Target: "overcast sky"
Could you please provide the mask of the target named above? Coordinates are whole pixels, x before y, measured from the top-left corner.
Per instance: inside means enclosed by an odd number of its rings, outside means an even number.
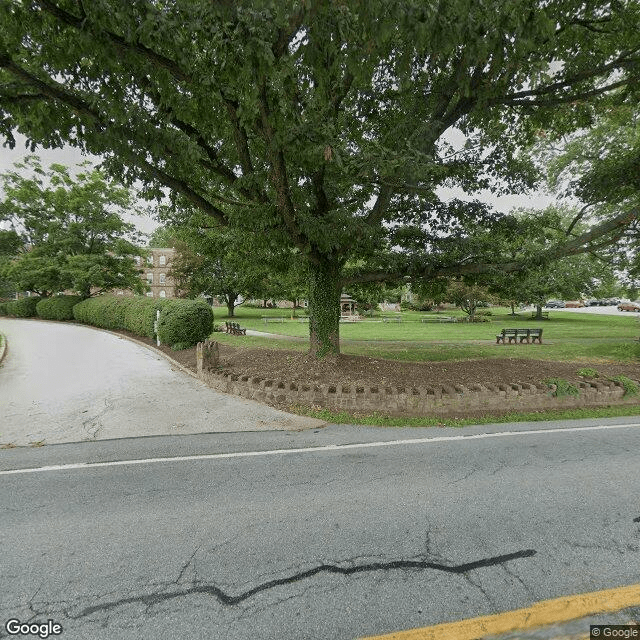
[[[488,191],[474,196],[479,199],[492,205],[499,211],[507,212],[515,207],[542,208],[553,202],[553,198],[542,193],[533,193],[525,196],[520,195],[496,197]],[[61,149],[48,149],[38,148],[34,153],[40,157],[44,167],[54,162],[70,166],[78,164],[88,159],[98,164],[101,159],[94,156],[85,156],[79,150],[72,147],[65,147]],[[31,152],[25,147],[25,138],[16,133],[16,146],[13,150],[6,147],[0,148],[0,174],[13,168],[13,164],[20,161]],[[132,216],[129,218],[140,230],[146,233],[150,233],[159,225],[149,217]],[[442,197],[452,197],[466,198],[461,190],[442,189],[438,191]]]

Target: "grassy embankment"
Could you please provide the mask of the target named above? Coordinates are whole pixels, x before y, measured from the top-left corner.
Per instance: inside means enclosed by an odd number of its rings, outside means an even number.
[[[490,358],[533,358],[561,361],[618,362],[627,363],[640,360],[639,324],[637,315],[621,316],[551,311],[549,319],[541,321],[533,320],[530,312],[524,312],[514,318],[508,314],[509,309],[493,308],[491,322],[475,323],[420,323],[420,317],[427,314],[416,312],[402,312],[402,323],[394,322],[383,323],[379,317],[354,323],[340,323],[341,353],[405,361],[436,361]],[[294,340],[252,336],[240,337],[217,333],[213,337],[221,343],[239,346],[300,350],[307,350],[308,325],[290,317],[285,309],[260,309],[239,307],[233,320],[246,328],[268,333],[294,337]],[[543,345],[496,345],[495,335],[503,328],[540,327],[544,328]],[[284,322],[263,323],[262,316],[281,317],[286,315]],[[228,319],[221,307],[215,317],[218,325]],[[441,315],[462,316],[460,311],[447,311]]]
[[[368,321],[341,324],[341,353],[404,361],[437,361],[491,358],[527,358],[596,363],[640,363],[639,315],[620,316],[551,311],[548,319],[541,321],[533,320],[529,311],[513,318],[505,308],[492,308],[491,322],[473,324],[463,323],[420,323],[420,316],[431,314],[403,311],[401,323],[394,322],[382,323],[380,314]],[[629,416],[640,414],[640,405],[601,408],[559,410],[457,419],[431,417],[409,418],[393,418],[376,414],[360,415],[292,406],[293,411],[335,423],[354,423],[378,426],[462,426],[476,424]],[[239,307],[233,320],[248,329],[292,337],[288,339],[247,336],[239,337],[216,332],[212,338],[222,343],[237,346],[305,351],[308,347],[308,324],[295,319],[284,309],[257,309]],[[496,345],[495,336],[501,328],[543,327],[543,345]],[[264,322],[261,316],[286,317],[285,322]],[[221,308],[216,315],[216,324],[229,320]],[[461,311],[447,311],[441,315],[462,316]]]

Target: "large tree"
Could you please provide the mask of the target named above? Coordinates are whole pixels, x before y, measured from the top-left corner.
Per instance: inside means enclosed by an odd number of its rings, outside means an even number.
[[[633,91],[639,74],[640,12],[636,0],[603,2],[526,0],[421,2],[414,0],[313,0],[163,1],[4,0],[0,7],[0,128],[11,145],[16,127],[33,143],[54,146],[67,142],[106,157],[109,170],[124,179],[144,181],[147,196],[160,196],[167,186],[176,200],[221,224],[259,235],[275,247],[293,247],[308,265],[311,351],[320,355],[338,352],[339,298],[343,286],[357,282],[393,282],[405,277],[422,278],[523,267],[521,257],[507,261],[495,252],[479,255],[465,249],[465,229],[490,226],[495,216],[479,202],[442,201],[435,190],[441,185],[458,186],[470,193],[481,188],[521,190],[532,185],[532,168],[516,151],[541,129],[552,135],[589,125],[596,102],[612,90]],[[609,238],[630,219],[628,213],[609,216],[594,229],[538,253],[539,262],[582,251],[596,238]],[[466,145],[454,149],[446,135],[456,126],[466,137]]]
[[[0,223],[10,225],[14,246],[18,238],[20,246],[3,271],[18,290],[29,290],[45,296],[65,290],[71,290],[84,297],[116,288],[129,289],[142,292],[143,286],[133,258],[141,252],[135,242],[140,238],[133,225],[125,222],[121,217],[132,208],[133,197],[128,189],[109,180],[100,171],[84,166],[75,176],[63,165],[56,164],[45,170],[35,156],[29,156],[13,170],[0,175],[4,195],[0,203]]]

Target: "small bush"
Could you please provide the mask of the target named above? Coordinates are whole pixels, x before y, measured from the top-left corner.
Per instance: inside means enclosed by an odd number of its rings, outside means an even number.
[[[595,378],[599,377],[599,373],[595,369],[591,368],[582,368],[577,371],[577,375],[587,378]]]
[[[14,317],[20,318],[35,317],[37,314],[36,307],[41,298],[39,297],[28,297],[6,303],[7,315]]]
[[[7,307],[8,302],[0,302],[0,317],[3,316],[8,316]]]
[[[621,384],[624,390],[623,397],[629,396],[633,396],[637,395],[640,389],[637,383],[626,376],[622,375],[617,375],[608,379]]]
[[[49,298],[45,298],[39,301],[36,306],[37,315],[41,318],[51,320],[74,320],[73,307],[83,300],[80,296],[68,295],[62,295]]]
[[[201,300],[171,300],[172,303],[162,310],[158,328],[158,332],[161,342],[172,346],[179,345],[186,348],[194,345],[198,342],[203,341],[213,332],[213,313],[211,307],[205,302]]]
[[[557,388],[550,394],[555,397],[578,396],[580,392],[576,386],[561,378],[546,378],[544,381],[550,389],[553,385]]]
[[[172,345],[171,348],[172,350],[177,351],[184,350],[192,347],[194,345],[184,342],[186,343],[177,343]]]

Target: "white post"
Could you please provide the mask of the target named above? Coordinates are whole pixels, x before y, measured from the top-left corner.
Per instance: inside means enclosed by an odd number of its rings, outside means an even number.
[[[154,331],[156,335],[157,345],[158,346],[162,345],[161,344],[160,339],[158,333],[158,328],[160,316],[160,310],[156,310],[156,319],[154,323]]]

